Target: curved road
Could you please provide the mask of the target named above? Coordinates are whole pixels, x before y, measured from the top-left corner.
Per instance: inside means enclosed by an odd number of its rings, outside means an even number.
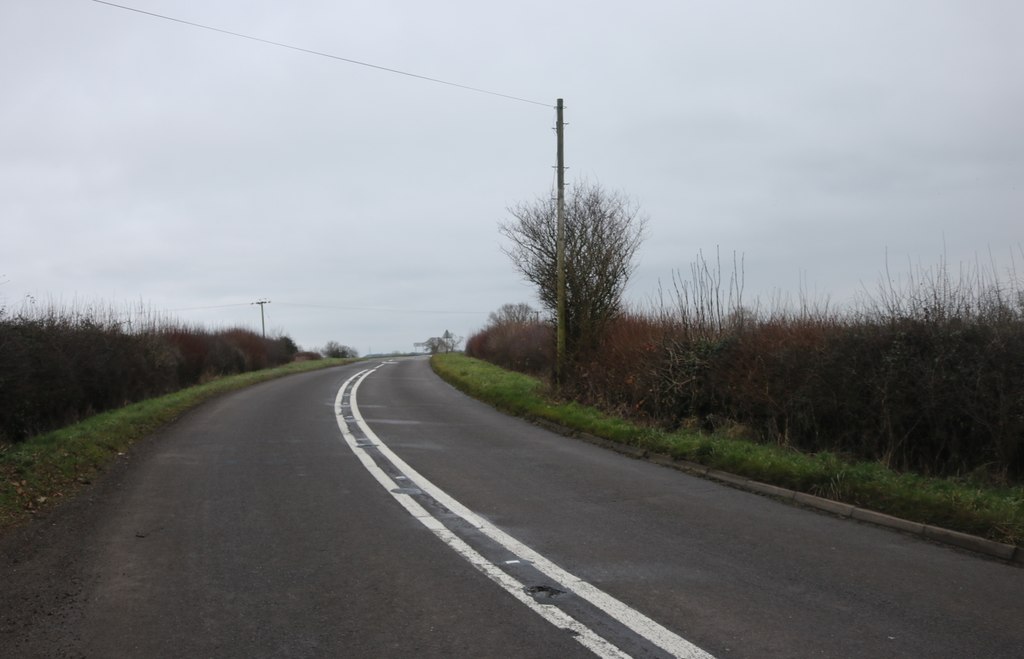
[[[432,374],[424,358],[388,363],[369,362],[272,381],[210,402],[139,446],[88,493],[48,518],[0,538],[0,656],[169,657],[552,657],[595,656],[788,657],[1024,657],[1024,570],[901,534],[801,509],[613,453],[501,415],[455,391]]]

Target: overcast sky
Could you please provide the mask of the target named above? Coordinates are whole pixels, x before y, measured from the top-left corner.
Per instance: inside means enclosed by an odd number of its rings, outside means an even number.
[[[469,336],[504,302],[537,302],[502,252],[498,227],[512,204],[549,196],[555,178],[555,99],[565,98],[567,180],[585,178],[633,196],[650,222],[627,298],[646,305],[676,270],[686,274],[698,251],[744,256],[746,298],[808,294],[844,304],[865,287],[873,291],[887,262],[894,273],[947,260],[954,267],[995,258],[998,271],[1024,267],[1024,4],[1016,0],[596,1],[219,0],[123,0],[133,8],[537,102],[510,100],[231,36],[84,0],[1,0],[0,13],[0,304],[15,309],[26,299],[119,305],[139,302],[184,322],[259,327],[258,299],[266,299],[267,328],[312,349],[334,339],[364,353],[402,351],[445,330]]]

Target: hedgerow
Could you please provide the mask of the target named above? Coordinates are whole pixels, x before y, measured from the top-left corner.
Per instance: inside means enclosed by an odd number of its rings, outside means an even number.
[[[52,305],[40,310],[32,306],[12,315],[0,307],[0,442],[12,443],[73,423],[94,414],[183,388],[216,377],[289,363],[297,349],[289,337],[265,338],[247,329],[235,328],[213,331],[152,318],[131,325],[119,319],[121,315],[103,307],[65,308]]]
[[[896,470],[930,475],[971,477],[998,482],[1024,482],[1024,295],[1012,280],[1004,284],[976,269],[963,270],[955,281],[944,267],[922,271],[903,283],[885,282],[876,294],[863,296],[851,309],[835,310],[805,303],[793,310],[742,306],[737,275],[724,287],[719,273],[702,262],[693,268],[691,281],[676,279],[673,300],[649,311],[623,310],[609,327],[598,350],[576,356],[561,395],[634,419],[671,429],[686,425],[707,430],[727,430],[738,436],[810,453],[829,452],[855,459],[879,462]],[[551,373],[551,324],[490,325],[467,342],[467,354],[538,375]]]

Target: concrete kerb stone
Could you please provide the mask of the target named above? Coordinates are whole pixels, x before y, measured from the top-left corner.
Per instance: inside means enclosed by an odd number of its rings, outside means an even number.
[[[752,480],[716,470],[705,468],[705,476],[741,489],[814,508],[841,516],[924,537],[934,541],[964,549],[1024,566],[1024,548],[1000,543],[973,535],[932,526],[857,507],[852,505]],[[693,463],[687,463],[683,470],[700,474],[700,469],[687,468]]]
[[[924,537],[934,541],[1024,566],[1024,547],[1004,544],[976,536],[899,518],[828,499],[756,481],[684,460],[678,460],[668,456],[651,454],[646,450],[569,429],[554,423],[534,420],[537,424],[569,437],[573,437],[641,459],[714,480],[754,493],[765,495],[832,513],[841,516]]]
[[[685,460],[672,460],[672,467],[691,473],[697,474],[701,476],[706,476],[710,470],[710,467],[697,463],[692,462]]]
[[[924,528],[924,536],[930,539],[962,548],[996,557],[1008,561],[1012,561],[1017,550],[1017,547],[993,541],[964,533],[927,525]]]
[[[788,501],[793,501],[795,492],[785,488],[755,481],[749,480],[744,484],[744,488],[753,492],[769,496]]]
[[[859,508],[855,508],[851,516],[856,520],[891,528],[912,534],[919,535],[924,535],[925,524],[911,521],[870,510]]]
[[[932,526],[864,509],[848,504],[755,481],[724,472],[708,469],[705,476],[745,490],[770,496],[834,514],[844,518],[850,518],[924,537],[942,543],[1021,565],[1024,565],[1024,548],[997,542],[973,535]]]
[[[795,492],[793,498],[796,503],[809,506],[835,514],[845,518],[851,517],[856,507],[852,505],[800,492]]]
[[[716,480],[731,484],[745,489],[750,481],[746,478],[725,472],[709,469],[706,473],[706,477]]]
[[[848,504],[747,479],[743,479],[726,473],[709,470],[708,476],[750,491],[771,496],[835,514],[845,518],[850,518],[924,537],[934,541],[964,549],[1024,566],[1024,548],[997,542],[984,538],[908,520],[861,508]]]

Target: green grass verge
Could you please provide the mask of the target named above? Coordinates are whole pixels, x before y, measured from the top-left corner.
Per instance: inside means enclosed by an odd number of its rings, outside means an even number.
[[[836,500],[910,520],[977,535],[1008,544],[1024,545],[1024,487],[998,487],[965,479],[941,479],[895,472],[878,463],[852,462],[832,453],[805,454],[783,447],[753,443],[717,434],[702,434],[696,431],[668,432],[635,424],[575,403],[556,402],[545,384],[540,380],[458,354],[436,355],[430,363],[440,376],[464,392],[509,413],[533,420],[543,420],[577,431],[682,460],[686,460],[755,480]]]
[[[0,529],[11,527],[71,496],[83,485],[88,483],[111,461],[135,442],[157,430],[203,402],[221,394],[287,375],[341,365],[355,360],[347,359],[324,359],[292,363],[285,366],[216,379],[204,384],[100,414],[68,427],[40,435],[15,445],[0,445]]]

